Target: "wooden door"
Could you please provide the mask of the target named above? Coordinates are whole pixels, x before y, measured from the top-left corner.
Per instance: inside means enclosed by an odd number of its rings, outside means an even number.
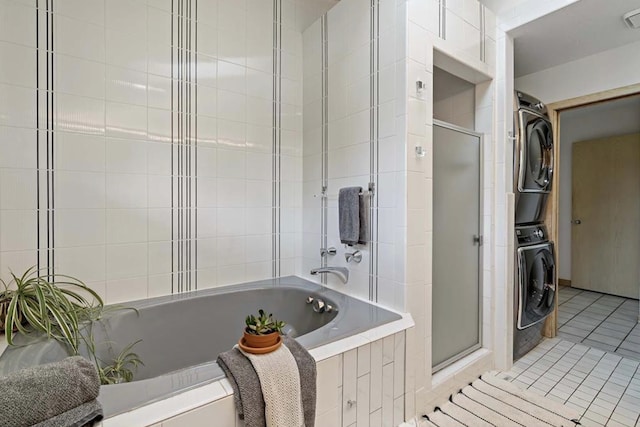
[[[637,299],[640,293],[640,133],[573,143],[572,174],[572,286]]]

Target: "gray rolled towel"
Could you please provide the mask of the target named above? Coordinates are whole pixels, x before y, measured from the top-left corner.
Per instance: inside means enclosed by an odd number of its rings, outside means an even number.
[[[339,190],[338,202],[339,218],[339,233],[341,243],[352,246],[358,243],[360,239],[360,194],[362,191],[362,187],[346,187]]]
[[[265,410],[265,405],[258,376],[251,363],[238,349],[235,348],[219,355],[217,361],[219,365],[225,373],[234,391],[234,400],[239,417],[244,420],[245,427],[266,427]],[[305,423],[305,427],[314,427],[315,423],[316,399],[316,368],[315,359],[295,339],[284,336],[283,343],[287,346],[297,363],[300,377],[300,385]]]
[[[102,410],[96,400],[100,387],[100,381],[95,366],[87,360],[79,356],[73,356],[51,364],[40,365],[20,370],[0,378],[0,427],[17,427],[38,425],[44,427],[91,425],[92,422],[102,419]]]

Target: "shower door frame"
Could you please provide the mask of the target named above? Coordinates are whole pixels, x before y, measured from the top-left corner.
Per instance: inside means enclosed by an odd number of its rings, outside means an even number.
[[[484,204],[484,138],[484,134],[453,124],[444,121],[433,119],[433,127],[439,127],[473,136],[479,138],[479,170],[478,185],[479,191],[478,216],[478,231],[481,238],[478,249],[478,342],[472,346],[438,364],[431,367],[433,374],[451,365],[478,350],[483,349],[483,316],[484,302],[483,298],[484,294],[483,290],[484,284],[483,278],[484,264]],[[431,316],[433,316],[433,309],[431,309]],[[432,161],[436,161],[435,155]],[[432,303],[433,305],[433,298],[431,298]],[[433,328],[433,320],[431,324]],[[433,330],[431,332],[433,337]],[[434,138],[433,144],[435,144]]]

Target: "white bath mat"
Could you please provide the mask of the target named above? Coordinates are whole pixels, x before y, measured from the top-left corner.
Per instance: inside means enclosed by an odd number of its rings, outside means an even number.
[[[550,399],[519,388],[511,383],[497,377],[495,373],[487,373],[459,392],[451,396],[448,402],[440,406],[425,419],[421,421],[420,427],[543,427],[574,427],[580,425],[578,421],[580,415],[574,410]]]

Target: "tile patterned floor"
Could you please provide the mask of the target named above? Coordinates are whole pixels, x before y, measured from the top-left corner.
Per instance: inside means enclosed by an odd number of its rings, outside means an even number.
[[[523,388],[551,398],[575,409],[581,414],[580,423],[586,427],[629,427],[640,426],[640,362],[620,355],[559,338],[545,340],[533,350],[515,363],[511,371],[501,373],[500,376]]]
[[[640,325],[638,321],[638,300],[630,299],[567,287],[561,287],[559,293],[558,336],[568,341],[585,344],[586,345],[640,361]]]

